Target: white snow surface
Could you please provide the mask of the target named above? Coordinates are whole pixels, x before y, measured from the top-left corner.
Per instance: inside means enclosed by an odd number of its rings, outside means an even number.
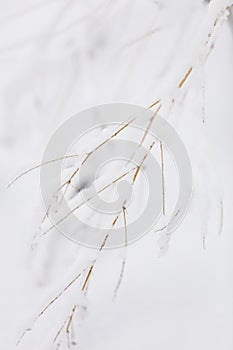
[[[59,342],[53,342],[54,337],[71,312],[73,306],[77,305],[71,331],[71,349],[92,350],[145,349],[178,350],[233,350],[233,254],[232,199],[233,193],[232,174],[233,124],[232,120],[233,102],[233,13],[230,0],[165,0],[161,1],[147,0],[33,0],[5,0],[0,3],[0,127],[1,184],[0,205],[1,233],[0,256],[1,275],[0,286],[0,347],[5,350],[19,349],[28,350],[69,349],[69,343],[65,334],[61,334]],[[46,145],[54,130],[65,120],[81,110],[104,103],[123,102],[147,107],[158,99],[162,100],[161,115],[174,126],[188,149],[193,169],[193,192],[191,204],[185,219],[172,236],[167,253],[161,257],[158,244],[159,234],[152,232],[126,248],[104,251],[98,256],[86,297],[80,291],[85,275],[78,280],[40,317],[35,321],[38,314],[77,274],[92,264],[97,251],[76,245],[54,230],[34,243],[33,236],[37,231],[44,213],[40,192],[39,170],[32,172],[19,180],[8,189],[7,184],[22,171],[40,163]],[[126,259],[125,271],[116,299],[112,300],[121,269],[123,259]],[[180,90],[178,86],[191,66],[192,71]],[[17,341],[26,328],[32,328],[17,346]]]

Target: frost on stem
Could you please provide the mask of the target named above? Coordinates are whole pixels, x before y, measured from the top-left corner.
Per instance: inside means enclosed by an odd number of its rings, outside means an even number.
[[[125,255],[123,259],[121,269],[119,278],[114,292],[113,299],[114,300],[116,299],[118,291],[121,285],[124,275],[125,268],[126,262],[126,253],[128,242],[127,222],[126,217],[126,209],[124,205],[123,204],[122,211],[124,219],[125,238],[125,245],[124,247],[125,251]]]
[[[184,89],[192,75],[194,74],[197,63],[197,56],[204,54],[207,58],[212,47],[214,38],[214,34],[226,14],[227,11],[232,2],[228,1],[216,1],[212,0],[209,6],[211,6],[206,20],[207,25],[202,27],[198,37],[197,47],[195,47],[196,53],[184,68],[182,73],[177,81],[175,85],[175,90],[169,100],[175,102],[178,91]],[[118,221],[120,215],[117,215],[113,221],[110,231],[105,237],[99,248],[97,255],[90,265],[86,267],[87,274],[81,287],[81,292],[85,293],[92,276],[99,255],[104,248],[108,239],[112,229]],[[78,305],[75,303],[69,315],[62,326],[58,331],[54,341],[57,342],[62,331],[65,330],[67,335],[68,348],[71,346],[70,340],[71,324]],[[132,185],[136,182],[145,158],[140,165],[121,175],[99,190],[98,194],[111,186],[131,172],[133,172]],[[151,108],[157,107],[155,114],[148,123],[146,130],[140,142],[141,146],[144,142],[156,115],[164,105],[165,103],[163,99],[159,98],[148,107]],[[133,121],[129,121],[108,138],[89,152],[84,158],[81,164],[82,167],[85,163],[94,152],[115,137]],[[58,294],[52,299],[40,313],[39,316],[42,316],[51,305],[55,303],[68,288],[78,279],[81,274],[79,274]],[[63,200],[68,188],[73,185],[72,181],[79,171],[81,167],[77,167],[70,177],[62,184],[58,191],[65,188],[61,200]],[[164,163],[163,146],[160,142],[160,150],[162,170],[163,214],[165,214],[165,197],[164,174]],[[21,177],[33,170],[61,159],[62,158],[58,158],[32,168],[19,175],[8,185],[10,186]],[[126,255],[122,262],[122,264],[119,278],[114,295],[116,296],[122,281],[126,264]],[[123,204],[122,213],[124,218],[125,236],[125,251],[127,247],[127,230],[126,209]],[[220,216],[219,235],[222,231],[223,221],[223,203],[221,199],[220,208],[221,214]],[[61,219],[63,221],[73,212],[79,209],[83,204],[81,204],[72,209],[70,213],[65,216]],[[165,249],[168,245],[170,237],[167,235],[163,241]],[[46,234],[56,226],[54,225],[44,232],[41,236]],[[165,225],[159,230],[161,231],[165,230],[169,225]],[[149,152],[151,151],[155,143],[155,142],[149,147]],[[77,155],[67,156],[65,157],[77,157]],[[203,246],[205,246],[204,237],[203,239]],[[24,332],[30,331],[32,329],[30,328]],[[48,217],[48,211],[45,216]],[[58,348],[60,343],[57,343]],[[80,192],[81,188],[78,189]]]
[[[77,157],[79,157],[79,155],[67,155],[62,157],[61,157],[53,159],[54,160],[47,161],[43,163],[41,163],[33,167],[28,169],[25,171],[21,173],[17,176],[9,183],[7,187],[9,188],[11,186],[22,177],[26,175],[32,171],[41,168],[43,166],[49,165],[55,162],[66,159]]]

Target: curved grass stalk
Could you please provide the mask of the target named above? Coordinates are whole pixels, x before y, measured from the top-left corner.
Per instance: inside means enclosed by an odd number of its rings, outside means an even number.
[[[75,169],[75,170],[71,175],[68,180],[63,183],[59,188],[58,191],[62,189],[63,187],[67,185],[68,187],[71,183],[72,179],[76,176],[80,169],[86,162],[92,154],[106,144],[113,139],[119,134],[132,123],[135,119],[136,118],[133,118],[122,126],[121,128],[116,130],[111,136],[105,139],[105,140],[95,147],[89,152],[88,152],[86,156],[79,167]]]
[[[8,188],[14,184],[19,179],[32,171],[33,171],[43,166],[45,166],[58,161],[75,157],[79,157],[79,155],[77,154],[73,155],[69,155],[61,157],[48,161],[41,163],[37,165],[26,170],[15,177],[7,186]]]
[[[121,285],[124,275],[125,268],[126,262],[126,254],[124,258],[123,259],[120,274],[116,287],[114,293],[113,300],[115,300],[117,296],[117,294]],[[126,209],[124,205],[123,205],[122,209],[124,221],[125,239],[125,244],[124,249],[125,247],[125,253],[126,253],[128,242],[128,237],[127,224],[126,213]]]

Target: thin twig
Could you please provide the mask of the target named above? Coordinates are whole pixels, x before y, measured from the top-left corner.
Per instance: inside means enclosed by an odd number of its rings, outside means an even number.
[[[122,262],[122,264],[120,274],[117,285],[116,286],[114,293],[113,300],[115,300],[117,296],[118,291],[121,285],[121,283],[123,279],[125,268],[126,263],[126,259],[124,258]]]
[[[125,236],[125,247],[127,247],[128,243],[128,237],[127,224],[126,213],[126,209],[124,205],[123,206],[123,214],[124,220]]]
[[[142,40],[147,38],[156,33],[159,29],[160,28],[153,28],[153,29],[145,33],[139,37],[129,42],[124,45],[123,45],[122,49],[124,49],[132,46],[136,44]]]
[[[41,163],[40,164],[28,169],[25,171],[16,176],[7,186],[8,188],[18,180],[22,177],[34,170],[35,170],[43,166],[45,166],[58,161],[70,158],[77,157],[80,155],[67,155],[69,156],[65,156],[61,157],[48,161]]]
[[[88,273],[83,284],[82,288],[82,292],[84,292],[87,284],[91,275],[92,271],[94,267],[94,263],[89,269]]]
[[[126,257],[124,257],[122,263],[119,279],[114,292],[113,301],[117,296],[117,294],[122,282],[124,275],[125,268],[126,262]],[[128,241],[127,221],[126,214],[126,209],[124,205],[123,205],[122,209],[124,221],[125,237],[125,249],[127,249]]]
[[[58,191],[63,188],[67,183],[68,187],[75,175],[76,176],[80,169],[82,165],[84,165],[89,158],[92,154],[110,141],[114,138],[126,128],[136,119],[134,118],[129,121],[130,122],[125,123],[122,127],[115,132],[109,137],[107,138],[93,149],[93,150],[89,152],[82,162],[80,167],[77,168],[71,175],[68,180],[61,185],[58,190]]]
[[[34,320],[34,323],[46,312],[48,308],[60,298],[62,294],[68,290],[71,285],[73,285],[76,281],[82,274],[83,273],[79,273],[71,282],[69,282],[67,286],[55,297],[49,302],[37,316]],[[17,342],[16,345],[20,345],[19,344],[22,340],[27,332],[30,332],[32,329],[32,327],[25,329],[24,331]]]
[[[65,326],[68,321],[69,317],[67,317],[67,318],[63,324],[59,329],[54,339],[53,340],[54,344],[56,342]]]
[[[83,284],[82,288],[82,292],[85,292],[91,277],[91,275],[97,261],[99,255],[102,251],[106,244],[110,234],[109,232],[108,234],[106,234],[99,248],[98,253],[95,259],[90,267],[87,275]],[[117,215],[114,219],[111,226],[111,230],[113,229],[117,222],[120,216],[120,214],[117,214]]]
[[[79,273],[63,290],[47,304],[42,311],[38,314],[37,318],[38,318],[43,315],[46,310],[60,297],[63,293],[67,291],[69,287],[71,287],[81,275],[81,273]]]
[[[162,106],[161,103],[156,110],[155,112],[150,119],[147,127],[145,131],[141,140],[136,149],[132,155],[128,162],[129,163],[134,159],[135,155],[140,147],[142,146],[151,128],[155,118],[159,112]]]
[[[45,232],[44,232],[39,236],[43,236],[45,235],[58,225],[65,220],[73,213],[79,209],[88,202],[93,199],[99,194],[104,191],[111,186],[124,177],[128,175],[131,171],[135,170],[136,167],[133,168],[121,175],[110,183],[106,185],[102,188],[94,195],[88,198],[80,204],[75,207],[68,213],[59,220],[54,224],[48,228]]]
[[[168,228],[168,226],[172,223],[179,213],[180,211],[180,209],[178,209],[176,213],[170,221],[165,225],[158,229],[154,231],[155,233],[160,232]]]
[[[161,102],[161,99],[157,99],[156,101],[151,104],[148,108],[150,109],[154,107],[156,105]]]
[[[183,78],[181,80],[178,85],[179,88],[181,89],[185,83],[188,79],[193,69],[192,65],[185,74]],[[157,100],[150,105],[149,105],[148,109],[150,109],[154,107],[156,105],[161,102],[161,99],[157,99]],[[172,98],[172,102],[174,103],[174,98]]]
[[[74,305],[72,309],[71,315],[69,316],[68,321],[66,328],[67,340],[68,347],[70,350],[70,329],[73,319],[75,312],[77,308],[77,305]]]
[[[32,329],[32,327],[25,329],[21,335],[20,336],[16,343],[16,347],[17,346],[20,344],[26,333],[31,331]]]
[[[193,69],[193,67],[191,66],[186,73],[180,82],[178,86],[179,88],[183,88],[182,87],[187,80],[191,73]]]
[[[149,148],[149,150],[144,156],[139,166],[137,166],[137,168],[134,174],[133,178],[132,185],[134,184],[139,173],[139,172],[141,169],[145,161],[149,155],[150,152],[154,146],[156,142],[156,140],[154,140],[151,144]]]
[[[140,144],[141,146],[144,142],[150,130],[155,118],[159,112],[162,106],[161,104],[160,104],[153,115],[150,119],[148,125],[144,134],[141,141],[140,140]]]

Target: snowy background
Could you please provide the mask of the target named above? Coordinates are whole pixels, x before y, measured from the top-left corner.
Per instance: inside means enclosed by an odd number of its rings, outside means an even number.
[[[31,328],[17,347],[24,350],[64,349],[68,348],[90,350],[120,349],[205,350],[231,350],[233,346],[232,328],[233,324],[232,204],[233,188],[232,182],[233,38],[233,17],[230,1],[174,0],[116,0],[47,0],[21,1],[9,0],[0,2],[0,118],[1,192],[0,197],[1,233],[0,344],[4,350],[16,349],[16,343],[25,329]],[[104,252],[99,258],[86,297],[80,294],[80,281],[72,286],[34,323],[36,316],[92,258],[93,251],[73,244],[55,231],[41,239],[36,249],[32,249],[33,237],[39,226],[44,213],[40,194],[39,171],[32,172],[7,189],[7,184],[22,171],[40,163],[47,141],[56,128],[69,117],[82,110],[102,103],[125,102],[147,107],[160,98],[162,102],[160,114],[175,127],[187,147],[193,167],[194,186],[192,201],[186,218],[173,236],[167,254],[160,258],[157,233],[152,232],[128,248],[125,272],[116,300],[111,302],[122,264],[122,252],[117,250]],[[66,335],[62,333],[59,341],[53,342],[54,337],[71,312],[75,302],[79,305],[72,324],[71,343],[67,342]]]

